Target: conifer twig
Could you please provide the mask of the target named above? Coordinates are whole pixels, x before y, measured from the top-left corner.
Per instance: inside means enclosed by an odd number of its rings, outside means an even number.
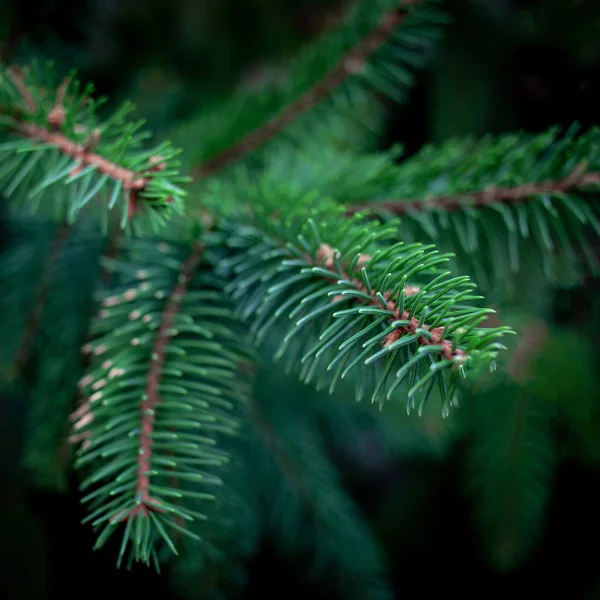
[[[384,346],[388,346],[402,337],[409,335],[416,335],[420,329],[429,332],[433,336],[429,339],[421,335],[417,336],[417,341],[421,346],[433,345],[442,347],[440,353],[445,360],[456,360],[463,361],[466,357],[464,351],[459,348],[454,349],[451,341],[443,338],[445,327],[441,326],[431,329],[427,324],[423,324],[406,310],[401,313],[393,300],[389,296],[389,291],[383,294],[387,303],[384,308],[392,312],[391,321],[408,321],[408,324],[393,331],[384,339]],[[369,291],[359,279],[346,273],[342,272],[343,277],[355,284],[356,289],[372,298],[372,307],[381,308],[381,303],[377,297],[377,290]],[[335,250],[326,244],[322,244],[317,254],[317,258],[328,268],[335,268],[334,261]],[[419,288],[408,286],[404,290],[405,296],[410,296],[420,292]],[[359,263],[360,264],[368,261],[369,257],[365,256]],[[367,302],[360,299],[354,299],[358,302]]]
[[[360,72],[371,55],[385,43],[396,28],[405,20],[407,13],[399,12],[401,8],[410,8],[423,0],[400,0],[398,7],[383,14],[377,26],[357,45],[349,51],[331,71],[301,96],[264,124],[250,132],[233,145],[198,166],[193,173],[194,177],[199,178],[211,175],[246,155],[264,144],[297,118],[308,112],[328,97],[345,82],[346,78]]]
[[[121,181],[125,190],[143,190],[147,183],[147,179],[142,177],[130,170],[120,166],[97,154],[88,150],[85,144],[78,144],[62,134],[48,130],[30,123],[21,123],[16,126],[15,131],[23,136],[55,147],[62,153],[76,160],[81,161],[82,167],[92,166],[96,167],[98,171],[116,181]]]
[[[146,515],[148,511],[159,510],[158,502],[151,497],[149,489],[152,453],[152,436],[154,428],[155,412],[161,401],[159,390],[167,345],[174,334],[173,329],[176,318],[194,272],[200,261],[203,253],[203,248],[202,244],[196,244],[190,255],[184,263],[177,284],[168,298],[152,348],[151,359],[147,377],[146,392],[142,398],[140,409],[141,414],[140,443],[138,462],[136,496],[138,500],[137,505],[132,509],[124,514],[115,515],[112,522],[119,522],[133,517],[140,513]]]
[[[131,217],[138,210],[139,194],[146,189],[154,173],[165,170],[167,166],[162,156],[150,156],[146,167],[140,171],[133,171],[114,162],[95,152],[100,140],[100,129],[90,131],[88,137],[81,143],[74,141],[61,131],[66,120],[66,111],[64,104],[66,90],[70,80],[67,77],[57,89],[54,105],[45,116],[48,128],[26,120],[18,112],[11,115],[13,121],[12,132],[24,138],[51,146],[79,163],[70,174],[74,176],[88,167],[94,167],[100,173],[121,184],[129,202],[128,216]],[[39,107],[32,92],[27,85],[23,72],[17,66],[12,66],[7,69],[8,75],[21,96],[27,113],[32,114],[38,111]],[[170,196],[167,201],[173,201]]]
[[[547,194],[566,192],[577,189],[583,189],[587,186],[600,184],[600,172],[591,171],[585,172],[587,165],[581,162],[568,176],[556,181],[545,181],[498,188],[491,187],[481,191],[458,194],[436,196],[420,199],[405,199],[364,202],[349,204],[345,213],[350,216],[363,211],[382,211],[397,215],[439,209],[450,212],[460,210],[467,206],[477,208],[481,208],[500,203],[513,204],[523,203],[532,197]]]

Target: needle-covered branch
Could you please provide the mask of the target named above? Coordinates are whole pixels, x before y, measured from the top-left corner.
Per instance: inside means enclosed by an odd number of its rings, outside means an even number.
[[[284,216],[272,217],[254,202],[254,223],[241,227],[232,225],[226,236],[233,255],[219,264],[232,279],[227,288],[240,305],[240,314],[252,323],[251,329],[260,342],[271,332],[283,339],[277,357],[287,356],[290,367],[298,369],[304,382],[316,380],[319,387],[328,384],[330,391],[353,370],[357,370],[357,398],[368,396],[372,402],[390,400],[400,384],[407,383],[409,411],[420,394],[422,406],[428,399],[437,383],[446,412],[452,400],[458,378],[480,364],[491,364],[501,346],[497,341],[508,329],[479,327],[493,310],[474,306],[469,303],[479,299],[467,277],[451,277],[449,272],[439,270],[449,259],[429,246],[393,243],[399,232],[396,225],[376,228],[364,226],[359,218],[344,220],[325,202],[309,207],[298,205]],[[302,215],[307,212],[314,216],[307,221]]]
[[[120,276],[118,291],[103,295],[102,308],[93,325],[94,339],[83,349],[93,355],[91,367],[80,383],[88,399],[72,416],[75,434],[84,441],[76,464],[88,473],[80,488],[88,492],[83,501],[90,504],[91,514],[86,520],[102,529],[95,547],[99,547],[118,529],[124,530],[119,563],[129,550],[129,560],[157,560],[156,550],[162,543],[177,553],[172,533],[198,537],[185,523],[207,519],[203,505],[213,499],[221,481],[212,471],[230,460],[218,444],[219,436],[236,434],[238,424],[232,410],[246,395],[245,385],[238,375],[238,364],[244,356],[234,321],[219,288],[219,284],[204,266],[200,267],[201,245],[186,249],[162,243],[135,241],[128,244],[120,259],[111,264]]]
[[[457,254],[457,264],[475,271],[478,283],[488,289],[502,283],[503,289],[512,284],[515,274],[526,264],[543,266],[545,276],[561,284],[576,280],[582,264],[594,274],[600,273],[600,264],[590,243],[589,234],[600,235],[600,205],[597,200],[600,189],[600,131],[596,127],[579,135],[574,126],[562,136],[555,128],[541,135],[512,134],[480,139],[452,140],[441,146],[429,146],[394,168],[395,174],[387,177],[386,189],[381,188],[367,201],[349,202],[345,199],[347,215],[368,212],[384,219],[397,216],[402,216],[401,237],[408,241],[432,241],[439,247]]]
[[[260,149],[274,138],[302,139],[321,136],[329,130],[349,130],[369,116],[356,113],[365,108],[370,96],[389,97],[401,102],[412,79],[412,70],[422,65],[430,54],[431,47],[439,37],[440,28],[446,21],[437,8],[438,0],[361,0],[354,4],[341,25],[305,48],[285,69],[285,74],[277,81],[258,91],[242,89],[186,125],[181,131],[181,143],[187,148],[186,139],[193,140],[189,145],[188,161],[194,159],[194,175],[199,178],[215,174]]]
[[[184,192],[179,185],[188,179],[179,175],[176,157],[179,151],[166,142],[149,148],[142,144],[149,135],[140,131],[143,122],[129,122],[132,107],[127,104],[105,120],[99,119],[96,113],[102,102],[91,99],[92,86],[81,89],[79,83],[69,76],[58,86],[44,85],[52,75],[51,71],[0,66],[0,154],[2,161],[0,172],[0,192],[16,205],[24,205],[31,210],[72,223],[84,208],[100,215],[106,224],[108,211],[115,209],[120,211],[122,228],[136,215],[136,223],[154,230],[163,224],[173,212],[181,212]]]

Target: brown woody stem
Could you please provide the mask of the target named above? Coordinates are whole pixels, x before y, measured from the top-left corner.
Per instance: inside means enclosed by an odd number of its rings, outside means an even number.
[[[48,111],[46,118],[49,128],[23,120],[23,115],[17,111],[13,116],[14,123],[11,130],[18,135],[57,148],[61,153],[74,159],[80,163],[71,172],[72,176],[88,167],[95,167],[98,172],[122,184],[123,189],[129,204],[128,213],[130,217],[136,212],[139,200],[139,193],[146,188],[153,173],[165,169],[166,165],[161,156],[154,156],[149,159],[147,167],[140,172],[135,172],[117,164],[96,153],[95,149],[100,140],[100,129],[91,130],[86,140],[78,144],[60,131],[66,120],[66,111],[63,103],[69,81],[68,77],[57,89],[54,106]],[[39,106],[27,84],[22,70],[15,66],[11,66],[6,71],[22,98],[26,112],[33,114],[39,110]],[[7,108],[0,106],[0,112]]]
[[[460,360],[467,357],[462,349],[453,349],[452,341],[442,338],[445,327],[438,327],[431,329],[427,324],[422,324],[406,310],[401,313],[393,300],[389,299],[389,292],[382,294],[386,300],[385,309],[394,313],[390,318],[390,322],[401,320],[410,322],[406,325],[398,328],[388,335],[383,343],[385,347],[407,335],[415,335],[419,329],[427,331],[432,335],[431,340],[423,336],[417,336],[417,343],[423,346],[434,345],[443,346],[440,355],[446,360]],[[376,290],[369,291],[359,279],[342,271],[343,277],[353,283],[356,289],[372,298],[373,302],[369,303],[365,300],[354,298],[354,301],[382,309],[381,303],[376,294]],[[317,254],[317,258],[328,268],[334,268],[334,256],[335,250],[326,244],[322,244]],[[409,286],[404,289],[405,296],[413,295],[419,292],[419,288]],[[362,262],[367,261],[369,257],[365,256]]]
[[[125,190],[143,190],[147,183],[146,178],[136,176],[134,172],[118,165],[99,155],[87,150],[84,144],[78,144],[59,132],[54,132],[30,123],[18,123],[15,130],[24,137],[56,147],[60,152],[81,162],[82,167],[95,166],[103,174],[108,175],[111,179],[122,182]]]
[[[202,178],[213,174],[263,145],[293,121],[313,108],[332,94],[348,77],[361,71],[365,63],[375,51],[385,43],[393,32],[406,19],[406,14],[396,9],[385,13],[376,28],[369,33],[362,41],[345,55],[333,70],[326,75],[310,89],[266,123],[250,132],[233,145],[201,164],[193,173],[196,178]],[[418,4],[421,0],[403,0],[398,7],[408,7]]]
[[[202,257],[203,249],[202,244],[197,244],[183,265],[177,284],[169,296],[162,317],[159,329],[155,337],[152,349],[150,367],[148,372],[146,390],[140,405],[141,419],[141,428],[138,461],[136,495],[137,505],[127,513],[117,515],[112,521],[123,521],[140,513],[145,515],[150,511],[158,511],[159,502],[151,496],[149,488],[152,456],[152,435],[154,430],[155,412],[161,401],[159,390],[167,347],[172,336],[176,317],[180,309],[182,301],[188,289],[192,276]]]
[[[347,207],[346,214],[351,215],[365,211],[379,211],[386,212],[396,215],[402,215],[413,212],[428,211],[434,209],[440,209],[448,212],[461,210],[466,206],[480,208],[500,203],[511,204],[516,204],[524,202],[537,195],[569,191],[600,183],[600,172],[582,172],[586,165],[580,165],[573,172],[566,177],[557,181],[545,181],[537,183],[528,183],[512,187],[496,188],[490,188],[477,192],[470,192],[462,194],[437,196],[422,199],[390,200],[367,202],[351,204]]]

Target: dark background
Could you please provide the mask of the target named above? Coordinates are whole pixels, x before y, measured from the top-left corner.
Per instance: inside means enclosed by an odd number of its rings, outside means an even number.
[[[204,100],[243,81],[257,80],[272,61],[287,55],[326,26],[341,3],[312,0],[150,0],[4,1],[0,1],[0,41],[11,35],[6,51],[27,60],[31,57],[54,58],[60,69],[79,68],[82,80],[90,80],[114,102],[130,97],[158,134],[200,109]],[[446,4],[454,20],[429,69],[419,74],[408,103],[395,111],[382,147],[401,141],[410,155],[427,142],[457,136],[519,130],[539,132],[552,125],[568,125],[577,120],[585,126],[597,124],[600,107],[600,2],[596,0],[450,0]],[[372,469],[346,459],[343,451],[335,448],[349,489],[365,513],[387,555],[397,597],[505,598],[508,594],[541,597],[564,594],[573,599],[600,599],[600,571],[596,547],[600,534],[600,472],[597,465],[574,459],[564,461],[556,477],[545,531],[532,557],[512,574],[492,570],[481,551],[463,495],[460,468],[465,456],[462,442],[440,458],[392,456]],[[167,580],[141,568],[133,574],[115,570],[111,552],[92,553],[93,534],[78,523],[83,516],[74,482],[73,493],[67,496],[25,488],[19,466],[19,411],[9,415],[4,408],[0,422],[0,594],[1,598],[141,596],[171,597]],[[336,598],[325,578],[307,581],[304,562],[278,556],[267,538],[250,568],[250,582],[243,597]],[[575,289],[552,291],[551,321],[580,332],[583,328],[594,349],[599,339],[600,324],[596,316],[598,283],[587,281]],[[312,393],[291,381],[287,384],[298,393]]]

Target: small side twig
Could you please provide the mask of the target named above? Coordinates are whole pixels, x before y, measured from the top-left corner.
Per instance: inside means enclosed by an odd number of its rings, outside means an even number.
[[[433,345],[442,347],[440,354],[446,360],[454,360],[463,361],[466,357],[465,352],[459,348],[454,349],[451,340],[443,339],[444,327],[437,327],[432,329],[426,324],[420,324],[419,320],[413,316],[406,310],[401,313],[393,300],[389,298],[389,291],[383,294],[387,304],[384,308],[394,313],[390,318],[390,322],[401,320],[410,322],[407,325],[397,328],[385,338],[384,347],[407,335],[415,335],[419,329],[432,333],[431,340],[423,336],[418,336],[417,341],[421,346]],[[369,292],[362,282],[357,278],[347,273],[342,273],[344,277],[353,283],[358,290],[372,298],[372,307],[381,308],[381,303],[377,297],[375,290]],[[335,250],[327,244],[322,244],[317,253],[317,259],[328,268],[334,268],[334,258]],[[419,292],[419,288],[412,286],[407,286],[404,291],[405,296],[410,296]],[[368,303],[366,300],[354,299],[358,302]],[[363,256],[363,262],[368,259]]]
[[[353,203],[347,207],[346,214],[350,216],[360,212],[385,212],[399,216],[411,213],[435,210],[440,210],[449,212],[461,210],[467,207],[481,208],[496,204],[519,204],[539,195],[570,191],[576,189],[583,189],[587,186],[600,184],[600,172],[590,171],[586,172],[586,164],[582,163],[575,168],[572,173],[560,180],[521,184],[517,186],[498,188],[491,187],[481,191],[461,194],[434,196],[429,198],[417,199],[403,199]]]
[[[196,244],[183,266],[177,284],[168,298],[158,331],[154,339],[147,379],[146,391],[142,398],[140,409],[141,417],[140,438],[140,451],[138,455],[138,462],[136,496],[139,500],[138,504],[129,512],[115,516],[112,521],[117,522],[134,517],[139,513],[146,514],[150,511],[158,510],[156,506],[159,502],[152,498],[150,492],[150,476],[152,457],[152,439],[153,435],[156,409],[161,403],[159,389],[167,346],[173,335],[174,323],[194,272],[201,260],[204,249],[201,244]]]
[[[121,182],[123,190],[127,196],[129,204],[129,218],[136,212],[139,202],[139,195],[148,185],[154,173],[164,170],[167,166],[162,156],[152,156],[148,161],[147,167],[137,172],[126,168],[94,152],[100,141],[100,130],[96,129],[90,131],[86,139],[81,143],[74,141],[61,131],[66,120],[66,112],[64,102],[69,79],[65,79],[57,89],[54,104],[46,116],[48,128],[25,120],[22,115],[13,115],[12,132],[25,138],[52,146],[78,163],[71,173],[72,177],[87,167],[95,167],[99,173],[107,176],[115,182]],[[22,70],[12,65],[7,72],[22,98],[25,111],[30,114],[38,112],[39,106],[27,84]],[[173,200],[167,197],[167,201]]]
[[[396,9],[385,13],[376,28],[369,33],[360,43],[347,53],[333,69],[305,93],[264,124],[250,132],[236,143],[198,166],[192,174],[197,178],[202,178],[213,174],[263,145],[288,125],[302,115],[308,112],[328,97],[345,82],[348,77],[360,72],[373,53],[385,43],[396,28],[405,20],[407,13]],[[422,0],[402,0],[399,8],[413,7]]]

